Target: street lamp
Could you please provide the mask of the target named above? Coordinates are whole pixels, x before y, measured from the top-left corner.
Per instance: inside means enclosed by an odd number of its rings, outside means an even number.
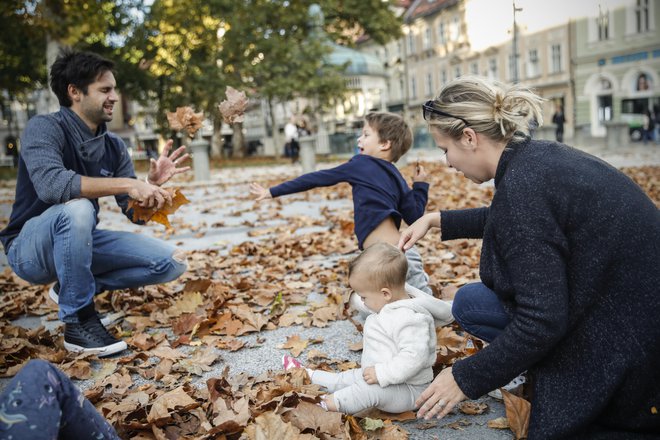
[[[512,75],[512,79],[514,84],[519,82],[518,65],[518,32],[516,20],[516,13],[521,11],[524,9],[516,7],[515,0],[513,2],[513,41],[512,46],[513,52],[512,56],[513,58]]]

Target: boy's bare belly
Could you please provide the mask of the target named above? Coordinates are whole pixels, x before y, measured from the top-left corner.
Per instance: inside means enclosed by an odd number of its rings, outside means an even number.
[[[363,248],[365,249],[375,243],[380,242],[385,242],[397,246],[400,237],[400,233],[396,227],[394,222],[391,217],[388,217],[380,223],[366,238],[363,243]]]

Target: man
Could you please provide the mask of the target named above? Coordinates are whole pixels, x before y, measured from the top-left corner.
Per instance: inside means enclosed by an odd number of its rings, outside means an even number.
[[[132,218],[127,206],[129,197],[139,202],[142,207],[159,208],[172,201],[169,193],[160,187],[173,176],[190,168],[177,166],[188,157],[182,146],[168,157],[171,141],[167,143],[161,156],[152,160],[146,181],[137,180],[126,146],[119,137],[107,131],[106,123],[112,120],[114,105],[118,100],[112,62],[95,54],[66,50],[61,52],[51,67],[51,87],[61,106],[59,112],[36,116],[29,121],[23,134],[15,198],[9,223],[0,235],[10,266],[22,278],[33,283],[43,284],[56,282],[50,292],[51,299],[59,303],[59,318],[65,323],[64,344],[69,351],[95,353],[102,357],[126,350],[127,344],[110,334],[102,324],[94,306],[94,295],[98,292],[166,282],[176,279],[187,269],[183,252],[160,240],[131,233],[96,229],[99,211],[98,197],[114,196],[125,215]]]

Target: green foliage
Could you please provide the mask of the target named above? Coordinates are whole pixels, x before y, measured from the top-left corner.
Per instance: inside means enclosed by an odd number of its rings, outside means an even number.
[[[17,93],[42,87],[46,82],[46,42],[49,38],[80,49],[95,51],[116,61],[118,83],[123,93],[143,102],[156,100],[159,126],[165,127],[165,112],[187,104],[218,119],[216,106],[224,97],[225,86],[230,85],[249,94],[266,98],[270,101],[285,101],[299,96],[311,98],[321,105],[344,92],[343,67],[327,65],[324,61],[330,42],[350,43],[365,31],[378,43],[399,35],[400,22],[387,7],[390,3],[378,0],[155,0],[149,8],[144,7],[144,0],[4,0],[0,18],[0,57],[4,65],[0,77],[0,89]],[[316,36],[309,25],[308,9],[312,3],[318,3],[325,14],[325,37]]]
[[[0,12],[0,57],[3,67],[0,73],[0,90],[6,91],[9,96],[14,97],[47,86],[46,46],[49,39],[61,45],[67,45],[83,50],[92,50],[114,59],[126,37],[132,31],[135,12],[141,8],[142,0],[117,0],[113,1],[93,0],[3,0]],[[121,70],[130,70],[120,62]]]
[[[17,96],[46,84],[46,70],[45,63],[46,43],[45,30],[30,11],[35,5],[21,0],[5,0],[0,11],[0,62],[3,66],[0,70],[0,90],[6,91],[9,96]],[[4,96],[0,94],[0,104]]]

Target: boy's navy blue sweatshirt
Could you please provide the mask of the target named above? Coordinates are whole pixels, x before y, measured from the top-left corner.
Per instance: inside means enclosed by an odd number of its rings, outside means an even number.
[[[341,182],[347,182],[352,186],[355,232],[360,250],[362,250],[364,241],[373,230],[388,217],[392,218],[398,229],[402,219],[410,225],[424,214],[427,201],[429,184],[425,182],[414,182],[412,191],[395,165],[385,160],[362,154],[355,156],[347,162],[335,168],[309,173],[271,188],[270,193],[274,197],[305,191],[317,187],[331,186]]]

